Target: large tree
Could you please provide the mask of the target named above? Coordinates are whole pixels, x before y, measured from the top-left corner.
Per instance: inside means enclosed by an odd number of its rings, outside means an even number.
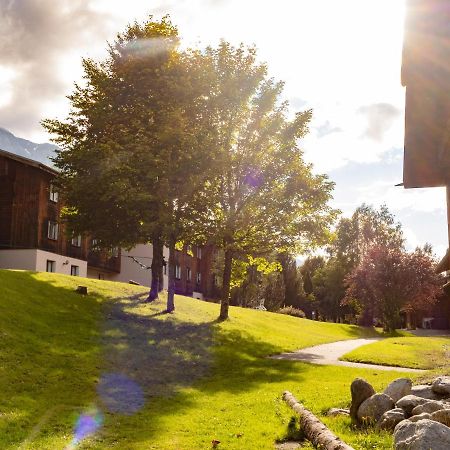
[[[400,312],[409,313],[413,312],[424,311],[435,302],[437,297],[442,292],[442,281],[434,270],[435,262],[429,254],[421,249],[409,253],[397,247],[393,247],[374,245],[366,253],[356,268],[352,271],[347,280],[348,286],[346,293],[345,302],[351,303],[356,301],[365,307],[371,309],[375,315],[381,319],[385,329],[391,331],[398,327],[400,320]]]
[[[384,204],[377,209],[369,205],[363,204],[357,208],[350,218],[341,218],[336,228],[334,239],[327,249],[329,256],[324,267],[319,270],[314,277],[314,292],[322,316],[335,320],[343,316],[346,311],[350,309],[348,304],[345,309],[341,304],[345,294],[346,286],[345,279],[355,268],[364,257],[373,244],[402,250],[404,241],[401,225]],[[373,312],[369,302],[359,315],[360,325],[371,325],[373,321]]]
[[[67,206],[65,217],[71,230],[95,235],[103,245],[118,245],[130,247],[138,243],[152,242],[154,246],[154,261],[152,265],[153,284],[150,299],[154,298],[158,288],[156,282],[161,270],[162,244],[169,246],[169,288],[167,310],[174,310],[174,257],[176,240],[187,238],[198,207],[202,207],[198,194],[205,184],[205,166],[209,161],[204,152],[209,150],[206,141],[210,135],[208,128],[209,118],[205,112],[205,92],[203,66],[199,66],[191,53],[179,51],[178,30],[167,17],[159,21],[149,20],[143,24],[135,23],[127,27],[109,48],[109,55],[103,62],[97,63],[89,59],[83,59],[84,83],[76,86],[70,98],[72,109],[66,121],[46,120],[42,123],[53,135],[61,148],[54,162],[61,172],[59,180]]]
[[[224,251],[223,288],[219,318],[224,321],[228,316],[228,312],[233,259],[248,256],[266,256],[284,251],[299,251],[325,244],[329,236],[328,228],[335,218],[335,212],[328,204],[334,184],[324,175],[313,175],[311,166],[305,163],[297,141],[305,135],[312,111],[298,112],[291,119],[287,102],[280,101],[283,84],[267,77],[267,66],[257,63],[255,49],[241,46],[236,48],[223,41],[217,48],[208,48],[202,56],[211,73],[212,88],[209,109],[214,128],[213,145],[217,152],[217,177],[212,181],[210,195],[214,200],[214,207],[209,211],[209,238]]]

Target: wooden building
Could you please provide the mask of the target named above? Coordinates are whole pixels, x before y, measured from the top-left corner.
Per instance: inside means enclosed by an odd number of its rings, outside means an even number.
[[[95,238],[80,236],[68,236],[60,219],[62,200],[52,183],[58,172],[42,163],[0,150],[0,268],[4,268],[55,272],[85,277],[127,282],[131,280],[150,287],[151,281],[151,271],[152,249],[151,245],[141,244],[130,250],[122,250],[117,248],[105,249],[100,248]],[[186,248],[176,255],[176,293],[200,298],[217,296],[217,289],[214,289],[214,278],[211,273],[214,252],[211,246],[194,248],[195,254]],[[164,275],[164,287],[167,287],[167,274]],[[168,261],[168,250],[164,249],[165,257]]]
[[[86,277],[89,269],[98,270],[102,273],[120,273],[120,251],[106,251],[95,246],[92,239],[81,236],[68,236],[60,219],[62,205],[60,197],[52,182],[57,175],[55,170],[41,163],[4,151],[0,149],[0,267],[63,273]]]

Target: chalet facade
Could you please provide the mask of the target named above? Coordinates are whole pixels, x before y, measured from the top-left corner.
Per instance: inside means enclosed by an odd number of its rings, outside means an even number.
[[[0,149],[0,268],[55,272],[77,276],[125,282],[133,281],[150,287],[151,277],[152,246],[145,244],[138,245],[129,251],[115,248],[105,250],[98,247],[96,240],[82,236],[67,236],[63,225],[59,220],[62,206],[60,197],[52,182],[57,175],[57,171],[38,162],[4,151]],[[213,252],[211,247],[194,247],[194,254],[187,248],[176,253],[176,293],[193,296],[200,298],[213,295],[215,291],[211,272]],[[168,285],[167,272],[165,268],[164,279],[164,288]],[[164,257],[168,262],[168,249],[164,249]]]

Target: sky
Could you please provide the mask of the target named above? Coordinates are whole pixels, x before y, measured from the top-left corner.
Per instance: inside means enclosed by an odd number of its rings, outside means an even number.
[[[217,44],[222,37],[234,44],[257,45],[259,59],[268,63],[270,75],[285,82],[284,96],[290,103],[292,112],[313,108],[313,117],[309,134],[301,143],[306,160],[314,165],[314,172],[327,174],[336,183],[333,204],[349,217],[357,206],[364,202],[377,207],[384,203],[402,224],[409,250],[428,242],[432,244],[437,255],[442,257],[448,245],[445,188],[406,189],[394,186],[402,181],[404,114],[404,89],[400,83],[401,57],[405,0],[126,0],[0,0],[0,125],[18,136],[37,142],[48,142],[50,138],[38,123],[44,118],[64,118],[68,109],[67,96],[82,75],[81,57],[89,57],[99,60],[105,57],[107,44],[132,21],[144,21],[151,13],[157,20],[167,13],[178,27],[184,45],[200,47]]]

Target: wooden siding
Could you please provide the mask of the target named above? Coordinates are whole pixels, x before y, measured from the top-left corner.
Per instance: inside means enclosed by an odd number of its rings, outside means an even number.
[[[86,260],[92,266],[111,271],[120,272],[120,251],[118,257],[113,257],[106,251],[92,252],[89,246],[91,240],[82,236],[80,247],[73,245],[71,237],[65,233],[64,224],[61,223],[60,216],[62,205],[60,196],[57,202],[50,200],[50,188],[52,181],[57,174],[54,170],[36,162],[0,150],[0,248],[17,249],[39,249],[70,257]],[[49,239],[48,234],[48,221],[58,223],[58,232],[57,239]]]

